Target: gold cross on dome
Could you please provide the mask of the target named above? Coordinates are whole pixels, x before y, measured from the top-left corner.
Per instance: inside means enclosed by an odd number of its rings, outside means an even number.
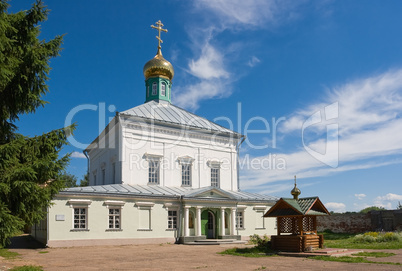
[[[161,31],[165,32],[169,32],[167,31],[169,30],[161,28],[164,26],[161,22],[160,20],[155,24],[158,26],[151,25],[151,28],[157,29],[158,31],[158,36],[155,37],[158,39],[158,48],[161,48],[161,43],[163,43],[163,41],[161,39]]]

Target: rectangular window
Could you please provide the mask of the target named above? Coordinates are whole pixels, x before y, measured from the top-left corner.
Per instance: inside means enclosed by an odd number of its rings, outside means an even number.
[[[156,95],[157,93],[157,84],[155,81],[152,85],[152,95]]]
[[[113,176],[112,177],[114,185],[116,182],[116,163],[112,163],[112,172]]]
[[[236,214],[236,229],[243,229],[244,227],[244,212],[242,211],[237,211]]]
[[[105,185],[105,180],[106,182],[105,177],[106,179],[105,169],[102,169],[102,185]]]
[[[219,187],[220,169],[221,168],[211,168],[211,186],[215,187]]]
[[[161,94],[162,96],[166,96],[166,85],[167,84],[163,83],[161,85]]]
[[[148,161],[149,163],[149,183],[154,184],[159,184],[160,172],[159,167],[160,169],[160,164],[159,160],[152,160],[152,159]]]
[[[264,216],[264,211],[257,211],[256,214],[256,229],[264,229],[265,227],[264,219],[263,214]]]
[[[87,208],[74,208],[74,223],[73,225],[74,229],[87,229]]]
[[[109,229],[120,229],[120,208],[116,208],[118,209],[109,209]]]
[[[182,185],[185,186],[191,186],[191,164],[182,164]]]
[[[177,212],[176,210],[172,211],[174,210],[170,211],[168,211],[168,229],[176,229],[177,227]]]

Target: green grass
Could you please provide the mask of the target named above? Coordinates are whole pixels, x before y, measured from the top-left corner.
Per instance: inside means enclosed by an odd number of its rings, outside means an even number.
[[[375,258],[384,257],[388,257],[396,255],[395,253],[378,252],[358,252],[360,253],[352,254],[354,256],[372,257],[377,257]]]
[[[11,269],[8,270],[10,271],[43,271],[43,268],[41,266],[25,265],[23,266],[15,267]]]
[[[398,263],[390,262],[380,262],[367,260],[366,258],[362,257],[354,257],[348,256],[336,257],[320,256],[316,256],[314,257],[309,257],[310,259],[326,261],[338,262],[355,263],[364,263],[383,264],[398,265],[402,265],[402,264]]]
[[[217,253],[219,254],[226,255],[230,255],[248,257],[262,257],[275,256],[274,251],[260,248],[254,247],[250,248],[234,248],[228,249],[224,251]]]
[[[16,252],[12,252],[7,249],[1,248],[0,249],[0,256],[6,259],[14,259],[18,257],[20,255]]]
[[[324,235],[324,246],[332,248],[338,248],[361,249],[402,249],[402,242],[400,241],[379,242],[365,243],[358,243],[353,241],[354,234],[347,234],[329,233],[325,232],[323,233],[319,233]]]
[[[49,251],[39,251],[39,254],[44,254],[49,253]]]

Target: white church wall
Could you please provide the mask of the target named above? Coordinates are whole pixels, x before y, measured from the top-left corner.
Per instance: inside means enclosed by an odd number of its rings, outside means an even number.
[[[246,204],[242,204],[240,209],[238,210],[243,211],[243,218],[244,228],[238,230],[238,234],[241,235],[243,240],[248,240],[250,235],[257,234],[261,236],[265,235],[270,236],[276,234],[276,218],[264,218],[262,215],[272,207],[267,205]]]
[[[124,243],[133,243],[156,242],[175,242],[176,231],[167,229],[167,224],[168,210],[163,201],[117,200],[124,203],[121,209],[121,230],[110,230],[108,226],[109,212],[107,204],[108,199],[104,198],[91,199],[89,204],[76,203],[71,206],[71,202],[67,199],[54,199],[54,204],[49,210],[49,236],[48,245],[53,246],[90,245],[103,243],[116,244],[113,240],[118,239]],[[74,207],[83,207],[87,208],[87,230],[81,230],[74,229],[73,223],[74,213]],[[149,220],[146,224],[142,220],[146,211],[149,215]],[[141,239],[149,239],[147,242]]]
[[[105,137],[105,131],[100,134],[99,138],[99,142],[95,148],[92,143],[92,148],[89,153],[90,161],[90,174],[89,178],[90,182],[90,185],[100,185],[117,183],[121,183],[121,166],[119,148],[119,140],[120,134],[119,125],[111,126],[115,123],[113,119],[108,126],[109,130]],[[105,178],[103,181],[103,170],[105,170]]]
[[[160,176],[160,185],[165,186],[181,186],[181,166],[178,159],[184,157],[188,157],[194,159],[192,165],[192,187],[197,188],[211,185],[211,170],[207,163],[211,162],[218,162],[221,164],[220,177],[220,188],[230,190],[237,190],[237,155],[234,142],[228,140],[214,144],[204,138],[212,136],[204,134],[202,139],[198,138],[189,138],[183,134],[179,140],[174,135],[168,134],[152,133],[152,132],[123,127],[122,179],[124,183],[148,185],[148,164],[146,154],[160,157],[161,161]]]

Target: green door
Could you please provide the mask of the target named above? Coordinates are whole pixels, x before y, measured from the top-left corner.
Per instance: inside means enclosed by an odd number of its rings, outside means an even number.
[[[208,217],[208,210],[204,210],[201,214],[201,234],[203,235],[207,235],[207,231]]]
[[[209,239],[211,239],[215,238],[216,224],[215,213],[210,210],[205,210],[201,215],[201,231],[202,235],[207,235],[205,236]]]

